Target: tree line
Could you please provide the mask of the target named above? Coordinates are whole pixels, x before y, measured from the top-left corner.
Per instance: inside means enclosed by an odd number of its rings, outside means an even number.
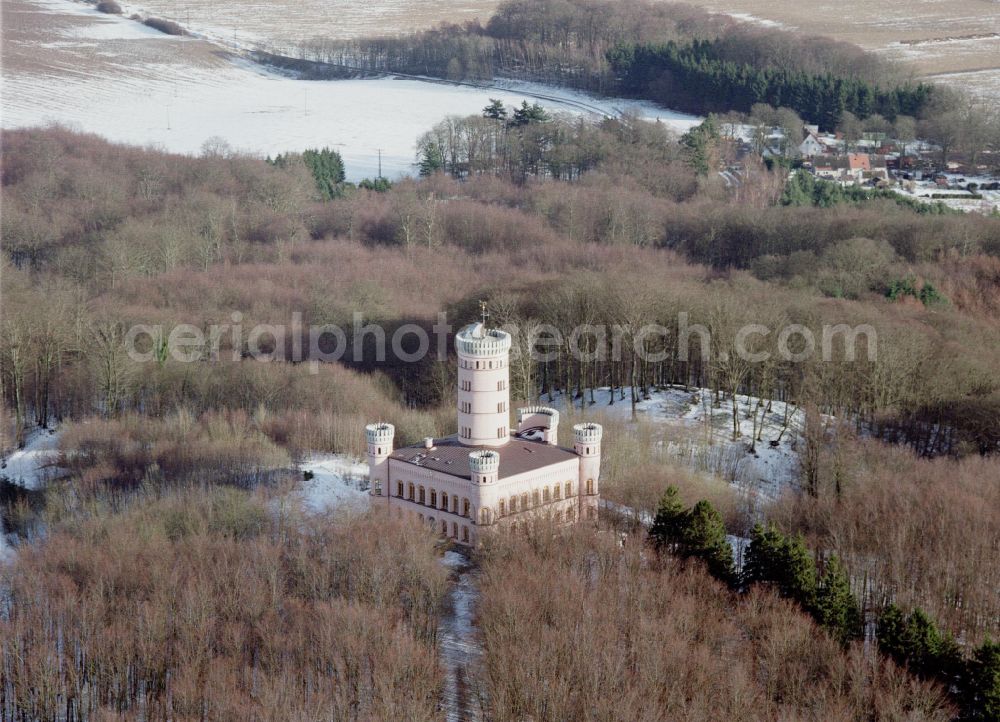
[[[608,60],[612,71],[621,82],[621,89],[628,94],[651,99],[687,111],[701,114],[733,110],[747,112],[757,103],[766,103],[774,107],[788,107],[828,131],[838,127],[845,111],[863,119],[876,113],[892,120],[898,115],[921,116],[932,98],[933,86],[923,83],[882,88],[875,84],[855,77],[837,77],[829,73],[808,74],[788,66],[777,68],[762,67],[730,61],[720,52],[723,47],[717,40],[696,39],[687,45],[672,41],[658,45],[622,45],[608,51]]]

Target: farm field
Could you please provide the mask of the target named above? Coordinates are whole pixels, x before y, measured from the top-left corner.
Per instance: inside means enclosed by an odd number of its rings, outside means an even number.
[[[1000,2],[994,0],[888,0],[874,4],[860,0],[799,2],[789,0],[690,0],[691,4],[771,27],[783,27],[851,42],[910,64],[918,76],[936,79],[971,91],[983,97],[1000,100]]]
[[[136,2],[120,3],[127,13],[137,11],[174,20],[207,36],[229,41],[266,43],[281,47],[315,36],[346,38],[368,35],[394,35],[431,27],[441,22],[462,22],[478,18],[485,22],[498,4],[497,0],[380,0],[376,2],[358,2],[354,0],[277,0],[270,2],[255,0],[223,0],[219,2],[204,0],[140,0]]]
[[[8,128],[60,123],[119,142],[158,146],[174,152],[198,154],[207,140],[219,137],[235,150],[265,155],[325,146],[335,147],[344,157],[349,181],[377,175],[380,167],[386,178],[412,173],[417,138],[445,116],[477,114],[493,97],[511,105],[535,98],[553,112],[602,115],[627,110],[648,118],[659,118],[682,132],[699,120],[649,103],[592,97],[578,92],[525,83],[480,87],[387,78],[332,81],[296,80],[254,64],[204,39],[164,35],[127,18],[104,15],[71,0],[13,0],[5,8],[3,35],[4,87],[2,126]]]

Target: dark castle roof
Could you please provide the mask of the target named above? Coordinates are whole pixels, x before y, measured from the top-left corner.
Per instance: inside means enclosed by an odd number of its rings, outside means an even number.
[[[478,449],[485,449],[497,452],[500,456],[499,469],[499,479],[506,478],[565,461],[578,458],[573,450],[540,442],[525,440],[512,436],[508,443],[499,447],[481,446],[468,446],[461,443],[456,435],[434,440],[434,448],[428,449],[422,444],[397,449],[390,455],[391,460],[405,462],[464,479],[471,479],[469,453]]]

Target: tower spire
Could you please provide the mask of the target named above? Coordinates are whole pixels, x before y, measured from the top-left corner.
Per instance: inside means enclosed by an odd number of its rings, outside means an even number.
[[[484,300],[480,300],[479,304],[481,313],[482,323],[485,329],[486,324],[489,314],[487,306],[487,302]]]

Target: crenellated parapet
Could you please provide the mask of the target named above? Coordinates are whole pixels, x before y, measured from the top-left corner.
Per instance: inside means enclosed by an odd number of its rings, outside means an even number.
[[[473,323],[457,332],[455,339],[456,351],[463,356],[474,356],[487,357],[503,355],[508,353],[511,347],[512,339],[510,334],[500,329],[488,329],[481,323]]]
[[[489,450],[477,450],[469,453],[469,463],[472,483],[477,484],[489,484],[497,481],[499,473],[500,454],[495,451]]]
[[[394,425],[384,422],[373,423],[367,424],[365,428],[366,440],[369,445],[380,446],[387,446],[391,449],[394,438],[395,430]]]
[[[599,424],[588,422],[574,425],[573,428],[575,445],[594,446],[599,447],[603,434],[603,427]]]

